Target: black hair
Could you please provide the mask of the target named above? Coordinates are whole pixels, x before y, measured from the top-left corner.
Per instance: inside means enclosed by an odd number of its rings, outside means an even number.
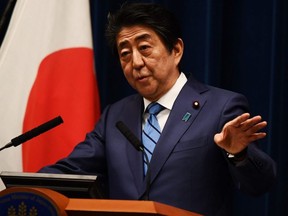
[[[171,52],[178,39],[181,38],[181,33],[180,26],[175,16],[169,11],[163,7],[158,4],[148,3],[125,3],[116,13],[108,15],[108,22],[106,30],[106,38],[109,45],[113,50],[113,51],[117,53],[116,37],[119,33],[123,27],[126,27],[138,25],[142,25],[151,28],[162,40],[165,46],[169,52]]]

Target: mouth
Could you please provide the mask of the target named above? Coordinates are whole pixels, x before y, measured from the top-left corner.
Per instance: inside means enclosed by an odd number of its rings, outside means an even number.
[[[145,82],[148,81],[149,76],[141,76],[137,78],[137,81],[141,82]]]

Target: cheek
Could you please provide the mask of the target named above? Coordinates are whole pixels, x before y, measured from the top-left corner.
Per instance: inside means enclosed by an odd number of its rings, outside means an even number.
[[[121,66],[122,70],[124,73],[125,77],[129,75],[130,73],[131,75],[131,70],[132,72],[130,65],[129,67],[130,64],[125,62],[121,62]]]
[[[170,68],[170,64],[171,64],[166,57],[161,57],[153,59],[152,60],[148,62],[150,63],[146,65],[148,66],[149,64],[149,69],[153,71],[154,71],[154,75],[155,77],[160,76],[160,77],[168,75],[167,74],[167,69]]]
[[[133,87],[134,87],[134,84],[133,71],[132,67],[129,66],[129,64],[121,64],[122,70],[125,77],[129,84]]]

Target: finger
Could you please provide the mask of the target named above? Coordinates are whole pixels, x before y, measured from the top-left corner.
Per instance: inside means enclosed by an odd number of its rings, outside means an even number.
[[[253,126],[248,130],[246,131],[248,132],[252,134],[253,134],[266,127],[267,126],[267,122],[265,121],[263,121]]]
[[[241,123],[247,120],[248,118],[249,120],[250,114],[248,113],[243,113],[243,114],[237,117],[230,121],[229,121],[227,125],[231,125],[232,126],[237,127],[241,126]]]
[[[217,144],[221,142],[223,138],[223,136],[219,133],[218,133],[214,135],[214,142]]]
[[[265,137],[266,137],[267,134],[264,132],[257,132],[259,133],[255,133],[250,136],[248,140],[249,142],[250,143],[256,141]]]
[[[249,129],[255,125],[262,121],[262,117],[260,116],[255,116],[255,117],[248,119],[241,123],[242,124],[238,127],[241,127],[241,130],[245,131]]]

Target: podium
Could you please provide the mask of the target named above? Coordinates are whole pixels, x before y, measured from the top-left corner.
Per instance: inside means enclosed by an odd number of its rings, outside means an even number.
[[[198,214],[157,202],[150,201],[128,200],[113,200],[105,199],[105,194],[101,183],[101,179],[96,176],[86,176],[80,175],[58,174],[30,173],[5,172],[1,172],[0,177],[7,188],[0,192],[0,215],[14,216],[19,215],[23,216],[27,215],[32,216],[88,216],[96,215],[103,216],[120,216],[147,215],[151,216],[155,215],[180,216],[200,216]]]
[[[0,192],[0,215],[23,215],[60,216],[103,216],[130,216],[137,215],[142,216],[147,215],[151,216],[156,215],[179,216],[199,216],[199,214],[191,212],[157,202],[149,201],[125,200],[90,199],[69,198],[57,192],[50,189],[42,188],[18,187],[11,187]]]

